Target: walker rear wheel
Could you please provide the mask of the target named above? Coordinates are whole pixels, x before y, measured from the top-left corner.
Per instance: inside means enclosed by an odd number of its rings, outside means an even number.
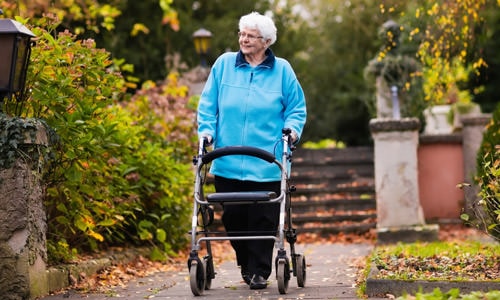
[[[294,263],[296,272],[297,282],[298,287],[305,287],[306,277],[306,263],[305,256],[301,255],[302,254],[297,254],[294,259],[295,259]]]
[[[210,266],[210,262],[207,256],[203,258],[203,263],[205,274],[205,290],[209,290],[211,287],[213,271],[212,266]]]
[[[198,264],[198,260],[193,260],[191,263],[189,275],[190,275],[190,284],[191,290],[194,296],[198,296],[202,295],[204,290],[205,290],[206,284],[206,277],[204,263]]]
[[[287,292],[290,275],[289,272],[289,266],[286,261],[285,259],[281,259],[278,261],[276,273],[277,271],[277,277],[278,289],[281,295],[282,294],[286,294]]]

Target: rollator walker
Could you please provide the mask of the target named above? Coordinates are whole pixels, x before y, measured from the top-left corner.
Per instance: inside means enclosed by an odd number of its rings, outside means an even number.
[[[306,261],[304,255],[295,253],[295,243],[297,239],[296,230],[292,227],[291,204],[291,193],[296,190],[294,186],[289,185],[289,173],[294,147],[291,142],[291,130],[287,128],[282,130],[281,142],[283,149],[281,161],[277,160],[274,155],[267,151],[258,148],[245,146],[231,146],[219,148],[207,153],[207,140],[203,138],[199,140],[198,154],[193,158],[193,162],[196,167],[194,194],[194,204],[191,225],[191,249],[188,264],[191,292],[196,296],[202,295],[205,290],[210,290],[212,280],[216,275],[214,265],[211,245],[211,241],[238,240],[248,240],[265,239],[274,240],[277,253],[275,260],[275,266],[277,285],[280,294],[286,294],[291,274],[296,277],[298,287],[304,287],[306,280]],[[277,166],[281,172],[281,179],[280,196],[273,192],[262,191],[248,192],[214,193],[204,195],[204,188],[208,166],[213,160],[228,155],[244,155],[256,157]],[[268,235],[249,235],[248,231],[242,232],[240,237],[237,232],[232,232],[230,237],[227,232],[213,231],[209,229],[214,219],[213,204],[233,205],[246,204],[251,203],[280,203],[280,208],[278,229],[276,234],[261,232]],[[206,255],[200,258],[199,253],[203,242],[206,246]],[[285,248],[285,239],[289,243],[291,262],[287,256]]]

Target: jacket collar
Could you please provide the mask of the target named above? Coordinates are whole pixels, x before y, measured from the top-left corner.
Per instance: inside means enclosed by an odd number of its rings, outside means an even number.
[[[270,48],[266,49],[265,53],[267,57],[266,58],[259,66],[267,67],[268,68],[272,68],[274,64],[275,60],[275,58],[274,54]],[[249,64],[246,60],[243,54],[240,49],[237,54],[235,66],[237,67],[245,65],[249,65]]]

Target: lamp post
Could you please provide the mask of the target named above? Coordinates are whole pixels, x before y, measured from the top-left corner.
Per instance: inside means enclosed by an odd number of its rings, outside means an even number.
[[[210,44],[212,36],[211,32],[203,28],[201,28],[196,31],[192,35],[196,52],[200,57],[201,61],[201,66],[203,67],[207,67],[206,60],[206,56],[210,48]]]
[[[35,36],[32,32],[19,22],[8,19],[0,19],[0,113],[3,112],[4,98],[11,100],[14,94],[19,102],[23,95],[28,65],[31,52],[31,38]]]

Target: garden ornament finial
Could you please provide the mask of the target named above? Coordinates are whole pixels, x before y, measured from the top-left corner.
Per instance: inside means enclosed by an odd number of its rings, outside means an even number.
[[[380,27],[379,32],[379,38],[384,42],[383,46],[382,51],[389,54],[395,54],[396,50],[398,47],[400,42],[399,40],[401,33],[401,29],[399,24],[392,20],[388,20]]]

